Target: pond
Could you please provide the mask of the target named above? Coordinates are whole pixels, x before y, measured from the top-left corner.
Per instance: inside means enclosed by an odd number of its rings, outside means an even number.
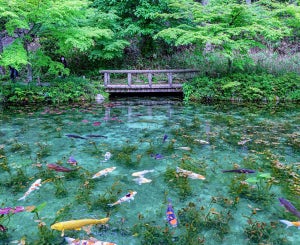
[[[280,220],[298,221],[300,217],[295,209],[300,210],[300,109],[299,105],[184,104],[179,98],[136,97],[126,98],[113,98],[110,102],[101,104],[87,104],[57,107],[46,106],[36,109],[29,107],[1,109],[0,174],[0,213],[0,244],[67,244],[62,236],[83,240],[91,238],[118,244],[253,244],[265,243],[272,244],[299,244],[300,234],[294,225],[286,229],[288,223]],[[53,224],[65,221],[87,219],[99,220],[109,216],[108,223],[84,227],[80,230],[62,230],[50,229]],[[286,206],[281,205],[279,198],[287,202]],[[40,179],[40,186],[32,185]],[[168,207],[172,215],[166,215]]]

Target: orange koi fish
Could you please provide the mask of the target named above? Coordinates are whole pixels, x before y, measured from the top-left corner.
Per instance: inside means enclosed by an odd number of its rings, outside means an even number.
[[[109,204],[107,205],[111,207],[118,204],[122,204],[121,203],[126,201],[129,202],[132,200],[134,200],[134,196],[138,193],[135,191],[129,191],[125,196],[121,198],[117,201],[115,203]]]
[[[169,201],[166,213],[166,217],[168,222],[171,226],[175,228],[176,226],[177,228],[178,223],[174,210],[172,206],[171,201],[170,199],[167,200]]]
[[[115,167],[112,167],[104,169],[93,175],[92,179],[103,176],[105,176],[109,173],[115,170],[117,168]]]
[[[205,180],[205,177],[199,174],[195,173],[191,171],[185,170],[178,167],[177,166],[176,171],[177,173],[181,173],[182,174],[186,177],[193,179],[198,179]]]
[[[291,226],[299,227],[297,228],[300,229],[300,221],[293,222],[286,220],[280,220],[280,222],[287,225],[286,228],[290,227]]]
[[[41,179],[36,180],[33,184],[32,184],[28,190],[24,195],[24,196],[18,199],[19,200],[25,200],[26,197],[33,191],[39,189],[39,188],[41,185]]]
[[[115,243],[100,241],[94,238],[90,238],[89,240],[81,240],[68,237],[65,237],[65,241],[69,244],[74,245],[116,245]]]

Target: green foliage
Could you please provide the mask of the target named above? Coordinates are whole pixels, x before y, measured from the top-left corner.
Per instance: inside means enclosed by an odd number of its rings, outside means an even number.
[[[27,64],[28,62],[28,58],[25,50],[21,42],[17,40],[18,41],[13,42],[11,45],[4,48],[3,52],[0,57],[0,65],[5,66],[11,65],[17,69],[18,69],[22,68],[20,67]]]
[[[290,73],[280,76],[276,76],[269,74],[243,74],[237,73],[225,77],[219,78],[199,77],[190,82],[183,85],[184,96],[186,101],[193,100],[212,100],[210,99],[219,100],[242,100],[249,101],[264,100],[268,101],[279,100],[300,100],[299,93],[300,95],[300,76],[294,73]]]
[[[264,45],[264,41],[258,37],[263,36],[265,40],[273,41],[281,39],[282,37],[290,35],[290,29],[279,20],[276,13],[272,12],[259,1],[250,5],[242,4],[231,1],[227,2],[221,1],[210,1],[209,5],[203,6],[199,3],[188,1],[170,1],[170,6],[173,10],[171,14],[162,16],[167,19],[172,18],[176,12],[177,18],[181,20],[181,23],[161,30],[154,38],[161,38],[177,46],[191,44],[205,48],[209,44],[214,51],[219,51],[221,55],[229,61],[228,66],[229,73],[233,65],[236,65],[243,69],[246,63],[241,61],[248,58],[248,52],[250,48]],[[275,7],[282,10],[287,7],[279,4]]]
[[[49,86],[39,86],[32,84],[27,85],[10,83],[2,86],[1,91],[4,101],[4,102],[12,104],[37,103],[45,103],[62,104],[71,102],[88,101],[94,100],[97,94],[102,93],[107,96],[103,90],[103,87],[100,87],[98,81],[92,81],[87,79],[68,77],[69,78],[59,79],[53,80]]]

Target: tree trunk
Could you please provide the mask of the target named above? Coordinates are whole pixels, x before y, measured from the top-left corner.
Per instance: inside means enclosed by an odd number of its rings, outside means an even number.
[[[27,66],[27,83],[32,82],[33,78],[33,73],[31,64],[28,63]]]

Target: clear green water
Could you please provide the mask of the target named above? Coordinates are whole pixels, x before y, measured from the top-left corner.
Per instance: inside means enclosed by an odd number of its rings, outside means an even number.
[[[65,236],[86,239],[91,236],[103,241],[109,241],[118,244],[244,244],[300,244],[300,231],[295,227],[285,228],[280,219],[297,221],[297,217],[287,212],[279,203],[278,198],[283,197],[293,203],[296,208],[300,209],[299,178],[300,154],[300,109],[299,105],[289,106],[270,105],[254,106],[222,105],[184,105],[177,99],[152,98],[130,99],[119,98],[108,103],[56,108],[47,107],[38,109],[25,108],[19,109],[2,109],[0,120],[1,125],[0,160],[0,207],[37,206],[46,202],[46,206],[38,212],[38,217],[34,213],[24,212],[13,215],[8,220],[0,216],[0,223],[8,228],[6,233],[0,232],[0,244],[14,244],[24,238],[27,244],[65,244],[60,232],[51,230],[49,226],[55,222],[75,219],[111,217],[106,226],[94,226],[88,236],[85,231],[65,231]],[[246,184],[245,180],[257,174],[222,173],[222,170],[244,168],[256,170],[256,173],[270,173],[273,179],[263,179],[257,184]],[[66,162],[72,155],[77,161],[79,170],[71,173],[57,172],[47,169],[46,164],[57,163],[69,168],[76,168]],[[178,227],[171,229],[165,218],[168,197],[170,198],[179,222]],[[153,182],[140,185],[134,183],[131,173],[151,169],[156,171],[144,175]],[[199,180],[186,178],[176,173],[176,166],[204,175],[207,179]],[[107,206],[123,196],[130,190],[138,191],[134,200],[112,207]],[[42,179],[42,186],[27,197],[25,201],[18,201],[38,177]],[[116,170],[103,177],[92,179],[93,174],[105,168],[114,166]],[[84,136],[94,134],[106,136],[97,138],[77,139],[66,137],[66,133]],[[106,151],[113,155],[108,161],[103,161]],[[154,159],[150,154],[163,154],[163,159]],[[38,228],[37,218],[46,224],[43,228]],[[199,140],[206,141],[210,144],[202,144]],[[163,142],[164,134],[169,137]]]

